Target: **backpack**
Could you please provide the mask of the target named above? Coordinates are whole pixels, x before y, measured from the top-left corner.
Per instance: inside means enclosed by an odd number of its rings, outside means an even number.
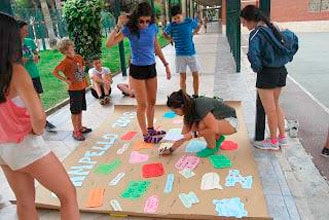
[[[295,33],[288,29],[286,29],[280,32],[281,33],[284,40],[285,41],[280,43],[282,43],[284,47],[288,49],[286,55],[289,56],[290,63],[292,61],[293,57],[299,49],[298,38]]]

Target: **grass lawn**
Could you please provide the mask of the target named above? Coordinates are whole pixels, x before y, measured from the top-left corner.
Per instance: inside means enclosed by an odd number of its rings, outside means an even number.
[[[67,98],[68,98],[67,88],[66,84],[54,77],[52,74],[53,69],[58,65],[63,58],[62,54],[56,50],[48,50],[46,51],[41,51],[40,54],[41,57],[40,62],[38,65],[39,70],[44,92],[41,97],[44,107],[44,109],[48,109]],[[106,48],[105,44],[106,40],[104,37],[102,44],[102,58],[103,66],[109,67],[114,74],[120,72],[120,59],[118,45],[117,45],[110,49]],[[130,54],[130,50],[129,43],[127,39],[125,39],[124,44],[125,49],[126,65]],[[162,47],[169,43],[159,34],[158,38],[159,42]]]

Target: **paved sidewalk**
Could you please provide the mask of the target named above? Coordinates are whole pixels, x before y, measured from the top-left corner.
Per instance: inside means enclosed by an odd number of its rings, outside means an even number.
[[[270,216],[276,219],[308,219],[328,219],[329,213],[328,205],[329,199],[329,185],[322,177],[297,139],[289,139],[289,147],[279,152],[271,152],[252,149],[255,159],[257,163]],[[208,28],[208,33],[196,35],[194,39],[198,55],[202,65],[202,74],[200,80],[200,95],[218,95],[226,100],[238,100],[242,102],[244,118],[251,141],[254,134],[255,102],[255,76],[250,69],[245,55],[243,55],[241,73],[235,73],[234,62],[225,36],[221,34],[217,24],[213,22]],[[56,125],[59,132],[55,134],[45,133],[44,138],[59,158],[63,160],[80,144],[71,138],[72,129],[70,118],[69,106],[65,106],[47,118]],[[165,79],[164,68],[159,64],[157,68],[158,72],[158,95],[157,104],[165,104],[167,95],[173,91],[179,89],[179,75],[174,73],[174,62],[175,52],[173,47],[170,45],[162,49],[171,66],[174,75],[170,81]],[[95,129],[102,124],[102,118],[111,116],[113,105],[105,107],[101,106],[88,92],[87,97],[88,109],[83,116],[84,125]],[[112,98],[113,104],[135,104],[135,99],[122,96],[116,88],[116,84],[128,80],[116,75],[114,79]],[[8,220],[15,219],[15,206],[5,203],[2,209],[0,205],[0,220]],[[0,173],[0,192],[5,202],[14,196],[1,172]],[[59,219],[58,211],[39,210],[40,218],[46,220]],[[109,215],[83,213],[81,219],[109,219]],[[189,92],[192,92],[192,77],[188,75],[187,83]],[[146,219],[129,217],[119,219]]]

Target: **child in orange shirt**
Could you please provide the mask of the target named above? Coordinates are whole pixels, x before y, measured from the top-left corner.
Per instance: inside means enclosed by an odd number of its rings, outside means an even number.
[[[70,110],[72,115],[71,118],[74,130],[72,135],[75,140],[82,141],[86,140],[83,134],[90,133],[92,129],[82,126],[82,111],[87,109],[86,108],[85,89],[88,85],[85,73],[85,63],[81,55],[76,54],[74,50],[74,43],[67,38],[63,38],[63,39],[59,41],[57,45],[58,49],[65,57],[59,65],[57,65],[53,72],[54,76],[68,84],[68,91],[70,98]]]

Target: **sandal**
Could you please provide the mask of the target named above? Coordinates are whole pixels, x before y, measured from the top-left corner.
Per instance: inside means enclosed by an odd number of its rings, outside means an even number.
[[[84,141],[85,139],[85,138],[80,131],[74,132],[76,131],[73,131],[72,136],[75,140],[80,141]]]
[[[82,134],[86,134],[92,132],[92,130],[93,129],[89,128],[83,126],[80,130],[80,131]]]

